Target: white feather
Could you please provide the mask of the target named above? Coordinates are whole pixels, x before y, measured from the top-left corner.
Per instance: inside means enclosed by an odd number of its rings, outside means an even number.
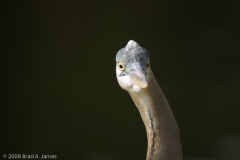
[[[124,76],[118,76],[123,72],[118,68],[118,64],[116,64],[116,74],[118,82],[121,88],[127,91],[133,92],[134,93],[139,92],[143,89],[142,88],[136,85],[132,84],[132,83],[129,76],[128,75]],[[146,77],[148,80],[148,75]]]

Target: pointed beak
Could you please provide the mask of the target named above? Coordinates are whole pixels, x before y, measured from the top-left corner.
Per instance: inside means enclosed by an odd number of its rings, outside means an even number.
[[[131,72],[131,77],[130,75],[132,84],[139,86],[141,88],[146,88],[148,85],[147,80],[145,74],[141,71],[135,71]]]
[[[132,66],[132,71],[130,71],[130,77],[132,84],[139,86],[141,88],[146,88],[148,85],[146,76],[144,72],[144,70],[143,72],[139,64],[136,64]]]

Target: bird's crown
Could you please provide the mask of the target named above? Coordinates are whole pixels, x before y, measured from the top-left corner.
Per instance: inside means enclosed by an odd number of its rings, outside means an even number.
[[[149,57],[147,50],[139,45],[138,43],[132,40],[131,40],[127,43],[126,47],[119,50],[116,56],[116,60],[117,62],[126,63],[138,61],[138,62],[147,61],[148,61]]]

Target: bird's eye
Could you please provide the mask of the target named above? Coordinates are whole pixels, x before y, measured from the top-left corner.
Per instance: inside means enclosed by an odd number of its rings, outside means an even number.
[[[119,62],[118,65],[119,69],[123,71],[125,69],[122,63]]]
[[[149,68],[150,66],[150,62],[148,62],[146,66],[146,68]]]

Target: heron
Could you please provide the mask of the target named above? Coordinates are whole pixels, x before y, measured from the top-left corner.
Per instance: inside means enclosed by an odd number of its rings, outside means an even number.
[[[150,67],[149,54],[147,50],[139,45],[136,41],[130,40],[125,47],[121,49],[117,52],[116,59],[116,74],[118,82],[121,88],[127,91],[130,95],[132,99],[139,111],[144,124],[146,129],[147,135],[148,144],[146,160],[183,160],[182,147],[180,137],[180,131],[173,114],[169,104],[163,92],[157,82]]]

